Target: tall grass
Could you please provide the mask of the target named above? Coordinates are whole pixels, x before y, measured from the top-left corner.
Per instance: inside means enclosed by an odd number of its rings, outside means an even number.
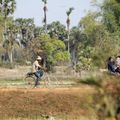
[[[78,81],[78,83],[82,83],[85,84],[92,85],[100,87],[102,83],[102,78],[101,77],[93,76],[92,75],[86,78],[84,78]]]

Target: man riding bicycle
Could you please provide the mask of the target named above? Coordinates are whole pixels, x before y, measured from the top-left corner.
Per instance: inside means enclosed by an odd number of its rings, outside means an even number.
[[[35,75],[36,77],[35,84],[34,88],[35,87],[38,85],[39,80],[43,75],[45,68],[41,66],[43,65],[41,63],[42,59],[39,55],[34,62],[32,68],[33,72]]]

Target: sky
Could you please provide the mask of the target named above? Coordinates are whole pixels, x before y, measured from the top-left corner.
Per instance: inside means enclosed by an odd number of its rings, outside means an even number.
[[[92,0],[48,0],[47,9],[48,7],[47,16],[47,20],[48,24],[53,22],[54,21],[59,21],[63,24],[66,25],[66,21],[67,17],[66,12],[70,7],[74,7],[74,10],[70,16],[71,22],[71,27],[73,26],[77,26],[81,18],[87,14],[87,11],[91,9],[91,6],[90,1]],[[17,7],[13,16],[14,16],[14,19],[19,18],[34,18],[34,23],[35,21],[36,26],[41,26],[43,25],[42,21],[44,16],[43,12],[43,8],[44,4],[43,4],[42,0],[16,0],[17,6]]]

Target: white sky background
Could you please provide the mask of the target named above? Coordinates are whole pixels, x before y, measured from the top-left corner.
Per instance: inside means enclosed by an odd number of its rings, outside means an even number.
[[[66,12],[70,7],[74,7],[74,10],[70,16],[71,22],[71,27],[73,26],[77,26],[81,18],[86,15],[87,11],[91,9],[91,6],[90,1],[92,0],[48,0],[47,8],[48,6],[47,19],[48,23],[50,23],[54,21],[59,21],[63,24],[66,25],[66,19],[67,17]],[[34,18],[34,21],[37,26],[41,26],[44,24],[42,23],[43,17],[43,8],[44,4],[43,4],[42,0],[16,0],[17,6],[16,10],[13,16],[15,17],[13,18]]]

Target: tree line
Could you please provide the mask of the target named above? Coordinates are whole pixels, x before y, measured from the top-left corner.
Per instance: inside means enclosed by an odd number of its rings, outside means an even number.
[[[55,21],[49,24],[47,22],[47,12],[50,12],[47,9],[47,0],[41,0],[44,4],[43,8],[44,16],[43,23],[45,24],[41,27],[35,26],[34,19],[31,18],[27,19],[19,18],[14,20],[12,16],[11,16],[14,12],[16,8],[16,4],[15,0],[0,0],[0,41],[1,47],[0,51],[1,57],[1,62],[7,63],[6,62],[11,63],[15,62],[19,63],[23,63],[26,61],[33,61],[37,55],[41,55],[44,59],[46,65],[48,64],[49,67],[59,64],[66,64],[70,60],[71,65],[75,67],[78,71],[82,69],[91,69],[95,67],[105,67],[106,61],[109,56],[118,56],[120,49],[119,45],[120,45],[119,38],[120,40],[120,2],[117,0],[104,0],[100,4],[99,1],[93,1],[92,4],[97,10],[93,11],[88,11],[86,15],[81,19],[77,26],[75,26],[70,29],[70,21],[73,18],[70,18],[70,13],[74,14],[74,8],[69,8],[66,12],[67,18],[66,23],[67,27],[59,22],[60,21]]]

